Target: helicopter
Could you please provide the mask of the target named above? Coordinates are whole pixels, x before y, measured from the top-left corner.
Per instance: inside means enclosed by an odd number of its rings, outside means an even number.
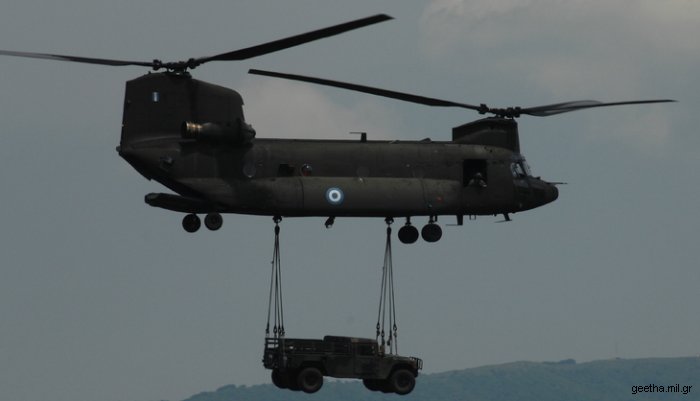
[[[558,196],[557,184],[533,176],[520,148],[516,118],[522,115],[547,116],[589,108],[673,101],[666,99],[604,103],[593,101],[578,101],[526,108],[492,108],[484,104],[477,106],[318,78],[256,70],[249,73],[327,85],[432,106],[467,108],[490,116],[455,127],[450,141],[390,141],[368,140],[365,132],[354,140],[324,140],[257,138],[255,129],[244,118],[242,96],[234,90],[192,78],[190,71],[207,62],[245,60],[392,19],[389,15],[380,14],[218,55],[173,62],[119,60],[0,50],[0,55],[114,66],[147,66],[153,70],[126,83],[121,136],[117,151],[140,175],[166,186],[172,193],[150,193],[144,196],[148,205],[184,214],[181,227],[192,234],[201,228],[203,215],[205,228],[216,232],[223,226],[222,214],[243,214],[271,216],[277,221],[283,217],[322,217],[329,229],[337,217],[346,217],[405,218],[405,224],[397,231],[400,241],[407,244],[416,242],[420,235],[426,242],[436,242],[443,236],[438,220],[439,216],[456,216],[458,225],[463,225],[464,216],[501,215],[509,222],[511,214],[536,208],[554,201]],[[411,218],[428,217],[419,234]]]

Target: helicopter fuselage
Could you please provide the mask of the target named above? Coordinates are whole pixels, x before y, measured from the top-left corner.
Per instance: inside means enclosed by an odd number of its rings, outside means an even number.
[[[446,142],[256,139],[245,145],[223,145],[219,143],[203,143],[193,140],[163,138],[120,148],[120,154],[147,178],[156,180],[182,196],[182,201],[169,207],[172,197],[151,195],[148,200],[152,205],[189,213],[235,213],[276,216],[397,217],[451,215],[491,215],[517,212],[534,208],[553,201],[558,196],[554,186],[529,175],[523,156],[502,148]]]
[[[193,79],[188,74],[154,73],[127,82],[122,133],[118,153],[146,178],[160,182],[175,193],[153,193],[146,196],[146,202],[150,205],[185,213],[233,213],[276,216],[377,217],[397,217],[430,216],[432,221],[440,215],[456,215],[460,223],[464,215],[492,215],[513,213],[534,208],[556,200],[556,186],[531,176],[519,148],[516,123],[503,119],[485,119],[474,128],[468,123],[467,133],[454,136],[452,141],[367,141],[365,135],[356,140],[255,139],[255,132],[243,117],[242,97],[233,90]]]
[[[556,187],[529,175],[523,158],[517,151],[517,135],[512,149],[486,144],[422,141],[367,141],[364,136],[357,140],[318,140],[253,138],[255,132],[244,122],[241,96],[233,90],[195,80],[185,74],[150,74],[128,82],[120,154],[145,177],[158,181],[179,195],[152,194],[147,198],[148,204],[188,213],[216,212],[279,216],[392,217],[454,215],[485,215],[511,213],[534,208],[552,201],[557,197]],[[498,137],[499,131],[493,131],[489,137]],[[201,128],[206,125],[218,127],[207,130]],[[192,125],[201,129],[192,131]]]

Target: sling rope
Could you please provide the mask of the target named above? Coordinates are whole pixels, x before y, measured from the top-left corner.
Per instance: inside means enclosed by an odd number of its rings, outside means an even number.
[[[393,219],[387,217],[386,222],[388,227],[386,231],[387,235],[384,260],[382,271],[378,317],[376,327],[376,334],[377,342],[381,337],[380,348],[381,353],[385,353],[385,346],[389,346],[389,354],[398,354],[396,314],[393,277],[391,241],[391,226]],[[388,340],[385,341],[386,331],[388,331]],[[388,330],[385,329],[388,321]]]
[[[272,220],[276,223],[274,230],[275,234],[273,255],[269,295],[267,319],[267,323],[265,331],[266,338],[270,338],[270,321],[272,316],[273,324],[272,337],[279,339],[283,338],[285,334],[284,323],[284,318],[282,296],[282,287],[281,268],[279,242],[279,237],[280,229],[279,224],[281,217],[276,217]]]

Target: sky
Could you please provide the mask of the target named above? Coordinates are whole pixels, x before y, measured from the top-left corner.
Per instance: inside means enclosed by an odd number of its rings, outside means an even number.
[[[178,60],[221,53],[379,13],[392,15],[394,20],[250,60],[208,63],[192,72],[196,78],[238,90],[244,98],[246,118],[260,137],[347,139],[350,131],[367,131],[369,139],[450,140],[452,128],[479,117],[471,111],[433,108],[334,89],[246,74],[249,67],[316,76],[468,103],[524,107],[574,100],[616,101],[672,98],[678,103],[587,110],[544,118],[519,118],[521,149],[537,176],[564,183],[556,203],[514,215],[511,223],[496,224],[500,217],[481,217],[460,227],[447,226],[455,219],[441,218],[444,234],[438,243],[395,244],[393,253],[400,352],[423,358],[425,374],[521,360],[540,361],[689,356],[700,354],[698,229],[700,88],[700,2],[689,0],[510,0],[206,1],[5,0],[0,15],[0,49],[134,60]],[[0,61],[0,321],[0,398],[17,401],[178,400],[229,384],[250,385],[270,382],[261,364],[274,225],[269,217],[226,215],[221,231],[186,234],[180,225],[182,215],[145,205],[143,195],[166,190],[142,177],[117,155],[125,82],[148,72],[142,67],[111,67],[4,57]],[[373,337],[385,240],[383,219],[339,219],[329,231],[318,217],[282,221],[281,246],[287,336],[315,338],[328,334]]]

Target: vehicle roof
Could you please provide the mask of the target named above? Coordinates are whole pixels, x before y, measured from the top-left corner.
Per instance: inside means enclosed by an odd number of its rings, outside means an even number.
[[[336,342],[359,343],[372,343],[376,344],[376,340],[367,338],[360,338],[354,337],[340,336],[326,335],[322,340],[329,342]]]

